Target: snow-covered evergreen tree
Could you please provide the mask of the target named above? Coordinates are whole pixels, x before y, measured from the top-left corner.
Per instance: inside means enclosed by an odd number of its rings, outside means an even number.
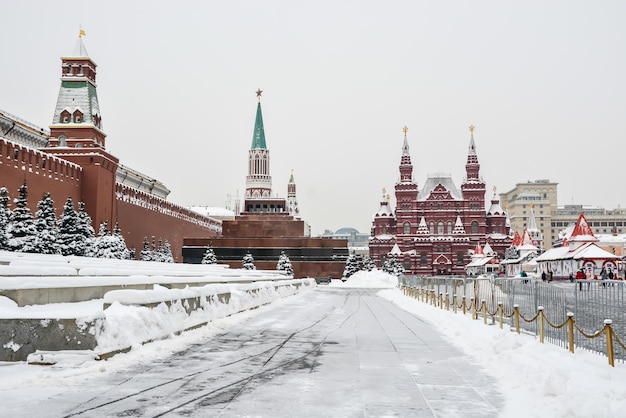
[[[54,206],[54,202],[49,193],[45,193],[42,199],[38,203],[38,211],[35,213],[37,218],[35,222],[37,233],[34,244],[34,252],[45,254],[61,254],[59,241],[58,243],[59,234]]]
[[[402,276],[405,272],[404,268],[397,257],[398,256],[394,256],[386,259],[383,265],[383,271],[398,277]]]
[[[242,262],[243,268],[243,269],[250,270],[256,270],[256,266],[254,264],[254,259],[252,255],[253,254],[247,253],[243,258]]]
[[[98,237],[95,239],[94,244],[89,254],[90,256],[99,258],[120,259],[129,259],[129,252],[125,245],[123,238],[121,234],[117,235],[109,233],[108,222],[106,221],[100,224]]]
[[[206,248],[201,264],[216,264],[217,262],[217,258],[213,249],[211,245],[209,243]]]
[[[162,262],[170,263],[174,263],[174,258],[172,252],[171,245],[167,239],[166,238],[163,245],[162,258]]]
[[[0,250],[8,250],[8,239],[9,241],[7,230],[11,213],[8,207],[9,201],[8,191],[6,187],[0,187]]]
[[[152,261],[152,253],[149,246],[148,238],[145,235],[143,242],[143,248],[141,252],[140,253],[139,259],[143,261]]]
[[[63,211],[59,219],[59,239],[58,239],[60,250],[63,255],[80,255],[84,254],[84,250],[85,237],[79,233],[78,225],[79,221],[77,212],[75,211],[72,197],[70,195],[66,201]],[[82,251],[79,251],[79,247],[83,249]]]
[[[12,212],[7,228],[8,242],[9,249],[13,251],[24,252],[34,252],[34,245],[37,233],[32,213],[28,207],[27,194],[27,187],[25,183],[18,189],[19,195],[15,202],[15,208]]]
[[[87,254],[89,250],[93,245],[93,241],[95,240],[95,232],[93,227],[91,218],[86,211],[84,202],[80,201],[78,204],[78,209],[77,216],[78,220],[77,225],[77,235],[81,235],[85,239],[77,238],[75,245],[75,255],[83,256]]]
[[[365,256],[363,260],[363,270],[367,271],[371,271],[375,269],[375,265],[371,257],[367,256]]]
[[[346,266],[344,270],[343,275],[344,277],[348,278],[360,270],[359,265],[359,258],[360,257],[355,254],[350,254],[347,259],[346,262]]]
[[[287,254],[283,251],[281,251],[277,265],[277,270],[279,270],[286,271],[288,274],[293,275],[293,267],[289,258]]]
[[[120,255],[120,259],[130,259],[130,252],[126,245],[126,243],[118,223],[116,221],[113,231],[111,235],[118,240],[118,250]]]

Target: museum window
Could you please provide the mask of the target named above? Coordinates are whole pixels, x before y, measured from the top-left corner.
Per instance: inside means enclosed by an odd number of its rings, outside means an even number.
[[[422,267],[426,267],[427,265],[427,256],[425,252],[421,252],[420,255],[420,266]]]
[[[452,222],[448,222],[448,233],[451,234],[452,234],[453,230]]]
[[[463,253],[457,253],[457,266],[463,266],[464,264],[464,258]]]
[[[444,235],[444,223],[442,222],[438,222],[437,227],[437,234],[440,235]]]
[[[404,222],[403,227],[403,233],[407,235],[410,234],[410,222]]]
[[[434,235],[434,222],[431,221],[429,224],[429,231],[431,235]]]
[[[473,221],[471,224],[471,228],[472,234],[477,234],[479,231],[478,227],[478,223],[477,221]]]

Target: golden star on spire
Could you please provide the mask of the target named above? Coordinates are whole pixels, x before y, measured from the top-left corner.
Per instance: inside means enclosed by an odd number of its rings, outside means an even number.
[[[474,130],[475,130],[475,126],[474,125],[470,125],[469,127],[469,131],[473,134]]]
[[[262,93],[263,91],[260,89],[259,88],[256,92],[259,103],[260,102]]]
[[[407,131],[408,133],[409,128],[405,125],[403,128],[403,131],[406,138]]]

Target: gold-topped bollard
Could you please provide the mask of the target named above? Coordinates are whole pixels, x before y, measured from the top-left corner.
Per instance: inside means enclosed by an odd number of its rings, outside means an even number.
[[[464,315],[466,315],[467,306],[466,303],[466,296],[463,296],[462,299],[462,310]]]
[[[441,292],[440,291],[438,301],[440,309],[443,309],[443,293]]]
[[[568,311],[567,315],[568,335],[568,339],[569,351],[574,354],[574,321],[575,323],[574,317],[574,313]]]
[[[445,295],[445,303],[446,309],[448,312],[449,308],[449,303],[450,305],[449,296],[449,292],[446,292]]]
[[[499,324],[501,330],[503,327],[503,307],[502,302],[498,302],[498,306]]]
[[[456,314],[458,310],[457,303],[457,296],[455,293],[453,296],[453,310],[455,314]]]
[[[538,310],[539,331],[539,339],[540,343],[544,343],[544,338],[545,334],[544,329],[544,307],[539,305]]]
[[[483,316],[483,321],[486,326],[487,323],[487,309],[486,300],[484,299],[482,299],[481,304],[481,308]]]
[[[612,319],[604,319],[604,328],[606,333],[607,339],[607,353],[608,361],[610,366],[614,367],[614,357],[613,340]]]
[[[516,331],[519,335],[520,333],[520,329],[519,306],[518,304],[514,304],[514,311],[515,323]]]

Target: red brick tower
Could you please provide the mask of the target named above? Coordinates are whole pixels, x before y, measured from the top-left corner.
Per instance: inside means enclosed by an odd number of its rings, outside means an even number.
[[[112,226],[117,219],[115,199],[116,172],[120,161],[105,150],[105,141],[106,135],[102,129],[102,122],[96,88],[96,64],[88,55],[83,40],[85,33],[81,28],[73,55],[61,58],[61,84],[50,132],[50,145],[44,151],[80,165],[84,169],[81,188],[81,200],[85,202],[86,209],[91,216],[96,229],[101,222],[107,221]]]

